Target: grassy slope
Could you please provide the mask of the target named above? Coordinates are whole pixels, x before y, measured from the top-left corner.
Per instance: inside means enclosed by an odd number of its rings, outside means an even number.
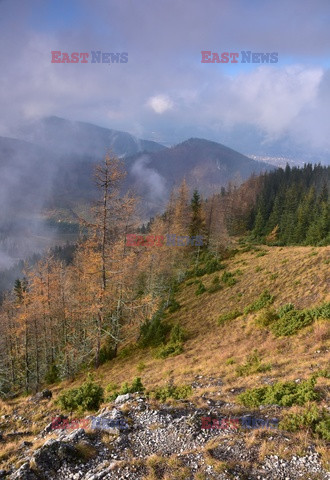
[[[279,379],[304,378],[310,376],[311,369],[325,368],[330,357],[325,347],[327,339],[328,322],[321,320],[292,337],[276,338],[264,329],[255,327],[254,320],[258,313],[241,316],[221,327],[217,325],[218,315],[237,309],[242,311],[244,307],[256,299],[265,288],[275,297],[274,308],[290,302],[298,308],[312,307],[330,300],[329,285],[329,265],[325,262],[330,256],[330,248],[290,247],[266,247],[267,254],[261,257],[259,252],[240,253],[225,263],[228,271],[241,270],[242,275],[236,276],[238,282],[234,285],[212,294],[195,295],[196,285],[182,285],[176,297],[182,308],[166,318],[173,323],[178,322],[186,329],[188,335],[183,354],[163,360],[155,360],[149,351],[137,351],[131,358],[119,359],[100,368],[98,377],[105,384],[111,381],[117,383],[134,378],[138,373],[136,367],[137,363],[142,361],[146,366],[140,375],[144,384],[149,388],[166,381],[170,376],[177,383],[191,383],[195,375],[222,377],[227,388],[259,385],[260,375],[254,375],[250,377],[236,378],[235,371],[237,364],[243,363],[254,348],[258,348],[265,362],[272,362],[274,368],[266,374]],[[206,287],[210,286],[214,276],[223,274],[220,272],[200,277]],[[225,361],[230,357],[235,357],[235,364],[226,366]],[[321,349],[321,354],[315,353]]]
[[[260,254],[260,249],[247,252],[241,251],[232,258],[224,262],[228,271],[232,272],[238,269],[243,273],[236,275],[237,283],[212,294],[206,293],[196,297],[197,285],[181,285],[176,297],[182,308],[166,318],[172,323],[178,322],[186,329],[188,336],[182,355],[162,360],[154,358],[151,351],[132,350],[130,356],[109,362],[100,367],[94,378],[105,387],[110,381],[119,384],[141,375],[143,384],[149,389],[173,379],[176,384],[191,384],[197,375],[221,379],[224,385],[220,388],[207,381],[204,388],[194,390],[193,399],[198,405],[206,405],[200,395],[208,390],[208,397],[235,403],[236,393],[232,389],[261,386],[265,377],[275,381],[308,378],[313,371],[328,367],[330,358],[329,320],[318,320],[311,326],[305,328],[292,337],[276,338],[264,329],[257,328],[254,321],[259,312],[242,316],[221,326],[217,324],[218,315],[237,309],[241,310],[257,298],[265,288],[275,297],[274,308],[290,302],[298,308],[313,307],[330,300],[329,287],[329,269],[330,247],[263,247]],[[8,403],[0,402],[0,415],[15,413],[34,420],[28,427],[14,417],[6,421],[4,432],[26,429],[38,433],[58,410],[52,401],[34,405],[26,399],[19,398]],[[236,366],[245,362],[247,357],[257,347],[264,362],[273,364],[269,372],[241,377],[236,377]],[[65,382],[52,388],[55,400],[60,391],[66,388],[80,385],[86,376],[82,375],[73,382]],[[200,278],[206,287],[210,286],[214,276],[223,275],[221,271]],[[129,334],[132,341],[136,338],[138,327],[132,326]],[[6,460],[9,444],[0,454],[0,459]],[[327,380],[320,377],[318,384],[321,388],[326,386]],[[140,361],[146,365],[142,372],[138,372],[137,366]],[[235,361],[231,364],[225,364],[230,357]]]

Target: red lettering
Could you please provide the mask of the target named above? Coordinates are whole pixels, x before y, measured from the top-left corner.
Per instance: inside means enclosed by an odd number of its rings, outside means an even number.
[[[235,60],[236,57],[236,60],[239,56],[239,53],[230,53],[230,57],[232,58],[231,63],[239,63],[237,62],[239,61]]]
[[[155,246],[160,247],[158,246],[163,246],[164,244],[164,236],[162,235],[158,236],[155,237],[156,244],[155,242]]]
[[[212,63],[221,63],[220,60],[218,53],[213,53],[212,58]]]
[[[63,53],[62,56],[63,54],[62,58],[61,63],[70,63],[70,59],[68,53]]]
[[[212,428],[210,423],[211,419],[211,417],[203,417],[201,418],[202,422],[202,427],[200,428],[205,429],[210,429]]]
[[[61,60],[57,57],[61,55],[61,51],[51,51],[52,57],[51,63],[61,63]]]
[[[211,58],[206,58],[211,55],[211,51],[203,51],[201,52],[202,54],[202,58],[201,63],[212,63]]]
[[[73,52],[71,55],[71,63],[78,63],[79,61],[79,53],[77,52]]]
[[[229,61],[229,53],[227,52],[225,52],[221,54],[221,63],[228,63]]]
[[[87,53],[80,53],[80,58],[82,58],[84,59],[80,62],[83,63],[88,63],[88,60],[85,60],[89,57],[89,53],[85,52]]]
[[[136,234],[130,234],[126,235],[126,245],[129,246],[135,246],[137,245],[136,240]]]

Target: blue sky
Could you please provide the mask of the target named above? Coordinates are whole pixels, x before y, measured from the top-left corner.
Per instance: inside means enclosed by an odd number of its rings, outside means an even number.
[[[242,140],[248,137],[262,145],[280,143],[283,148],[287,143],[300,149],[330,152],[328,129],[330,110],[330,2],[326,0],[247,1],[239,0],[138,0],[31,0],[25,3],[18,0],[0,0],[0,57],[2,68],[0,83],[0,135],[14,136],[18,125],[44,116],[55,115],[128,131],[138,136],[170,144],[194,136],[203,136],[239,148],[246,153],[250,145]],[[128,52],[128,63],[108,65],[51,64],[51,50],[67,52],[99,50],[106,52]],[[201,50],[237,52],[248,50],[255,52],[278,52],[278,64],[201,64]]]

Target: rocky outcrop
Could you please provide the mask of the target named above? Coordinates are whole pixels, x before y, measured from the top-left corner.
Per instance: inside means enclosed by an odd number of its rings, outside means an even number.
[[[39,480],[43,479],[70,480],[122,480],[126,479],[141,480],[149,473],[150,465],[149,461],[153,454],[159,457],[159,465],[153,460],[155,475],[161,479],[166,468],[173,469],[173,460],[168,462],[169,457],[175,457],[177,468],[181,468],[186,480],[195,479],[196,473],[203,473],[206,480],[258,479],[263,480],[296,480],[304,478],[311,480],[325,480],[330,478],[322,466],[319,457],[311,444],[305,456],[301,457],[294,456],[284,459],[276,455],[259,456],[261,443],[265,442],[276,447],[280,441],[286,442],[289,449],[290,439],[286,433],[277,429],[260,431],[260,442],[249,443],[245,441],[246,432],[241,429],[234,431],[230,428],[205,430],[201,428],[201,416],[221,417],[221,407],[211,405],[208,410],[195,408],[191,403],[185,401],[180,408],[163,405],[156,409],[144,397],[131,395],[117,401],[114,407],[103,408],[96,417],[100,419],[121,419],[127,421],[128,428],[85,430],[81,428],[70,432],[63,430],[56,431],[57,438],[46,441],[44,445],[33,453],[30,459],[18,470],[7,477],[11,480]],[[167,478],[177,478],[171,469]],[[106,426],[106,421],[98,424]]]

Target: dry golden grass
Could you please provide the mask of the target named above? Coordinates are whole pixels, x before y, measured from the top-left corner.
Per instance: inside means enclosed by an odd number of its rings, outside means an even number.
[[[311,308],[330,300],[328,265],[326,261],[330,256],[330,247],[261,247],[266,254],[258,257],[260,251],[240,252],[230,259],[225,260],[226,270],[232,272],[240,270],[241,274],[236,275],[237,283],[212,294],[195,295],[196,285],[181,285],[175,299],[181,304],[181,309],[166,317],[171,324],[178,322],[187,331],[183,354],[165,359],[155,359],[151,350],[133,348],[130,355],[124,358],[119,357],[101,366],[96,373],[97,381],[104,387],[111,382],[120,385],[125,381],[131,382],[136,376],[140,376],[145,387],[150,390],[171,380],[176,384],[190,384],[197,376],[221,378],[223,386],[206,386],[193,391],[192,400],[199,406],[205,405],[202,394],[229,402],[235,401],[236,395],[231,392],[231,388],[249,388],[263,385],[263,378],[268,378],[275,382],[281,380],[306,379],[316,370],[328,368],[330,360],[330,340],[329,319],[321,319],[292,337],[276,338],[267,329],[256,327],[255,320],[259,312],[241,316],[220,327],[217,322],[219,315],[239,309],[242,313],[246,306],[258,298],[264,289],[268,289],[275,298],[273,306],[277,308],[287,303],[292,303],[298,308]],[[4,433],[22,427],[22,423],[12,418],[13,411],[31,421],[27,428],[35,433],[42,430],[60,410],[54,403],[63,389],[79,387],[87,376],[82,373],[73,381],[68,380],[52,387],[53,399],[34,404],[26,397],[17,398],[8,402],[0,401],[0,415],[11,414],[11,419],[3,421]],[[263,363],[272,363],[271,371],[238,377],[236,373],[237,366],[244,364],[248,356],[257,347]],[[138,335],[139,325],[130,325],[126,332],[128,340],[123,346],[134,343]],[[210,286],[214,277],[224,272],[220,271],[200,278],[206,287]],[[325,392],[329,381],[319,377],[317,386]],[[1,445],[1,452],[8,456],[6,445]],[[271,448],[266,443],[261,450]]]
[[[146,460],[146,464],[148,471],[147,475],[144,478],[144,480],[186,480],[190,473],[190,470],[186,467],[184,467],[181,461],[176,456],[166,457],[166,458],[159,455],[152,455]]]

